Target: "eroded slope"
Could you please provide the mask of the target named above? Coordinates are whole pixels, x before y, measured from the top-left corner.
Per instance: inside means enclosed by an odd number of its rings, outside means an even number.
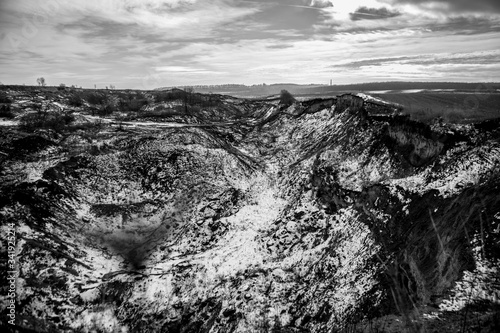
[[[220,332],[323,332],[337,329],[402,331],[406,326],[415,330],[435,328],[454,331],[463,323],[452,319],[481,300],[481,319],[472,324],[493,332],[498,322],[498,268],[500,227],[498,166],[500,157],[498,125],[458,125],[437,124],[432,128],[399,116],[391,116],[384,105],[376,105],[355,96],[345,96],[335,100],[320,100],[294,104],[288,108],[272,103],[256,102],[255,109],[245,111],[248,117],[229,126],[118,129],[107,126],[89,136],[84,130],[65,137],[46,133],[27,135],[11,129],[3,129],[2,196],[2,215],[5,221],[16,223],[19,237],[19,326],[41,331]]]

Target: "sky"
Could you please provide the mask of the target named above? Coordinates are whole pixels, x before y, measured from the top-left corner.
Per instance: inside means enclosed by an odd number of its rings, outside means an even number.
[[[259,84],[266,83],[329,84],[330,80],[335,84],[390,81],[500,82],[500,1],[494,0],[258,0],[0,0],[0,82],[4,84],[19,84],[36,85],[37,77],[44,77],[48,86],[61,84],[101,88],[112,85],[118,88],[152,89],[158,87],[215,84]]]

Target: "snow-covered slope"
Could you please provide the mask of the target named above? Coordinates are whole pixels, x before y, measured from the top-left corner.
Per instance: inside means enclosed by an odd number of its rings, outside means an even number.
[[[199,127],[156,126],[154,122],[135,126],[104,124],[63,133],[44,131],[28,134],[11,127],[1,127],[1,196],[2,236],[7,234],[8,222],[17,225],[17,328],[45,332],[295,332],[436,330],[454,332],[464,327],[493,332],[498,319],[500,238],[499,124],[460,125],[440,124],[430,127],[393,113],[398,107],[363,96],[348,95],[329,100],[304,101],[288,107],[261,101],[223,100],[225,110],[243,110],[245,115],[222,124],[219,116]],[[475,314],[468,324],[456,319]],[[3,309],[9,299],[2,297]]]

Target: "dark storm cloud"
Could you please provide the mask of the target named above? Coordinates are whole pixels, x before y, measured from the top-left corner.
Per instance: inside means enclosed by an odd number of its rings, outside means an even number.
[[[363,6],[358,8],[355,13],[350,13],[350,17],[352,21],[365,20],[369,20],[384,19],[393,17],[401,15],[398,11],[391,11],[384,7],[380,8],[371,8]]]
[[[478,11],[487,12],[500,12],[500,1],[498,0],[438,0],[389,0],[387,1],[393,4],[407,4],[424,5],[428,5],[433,3],[437,3],[446,4],[454,11],[468,12]]]

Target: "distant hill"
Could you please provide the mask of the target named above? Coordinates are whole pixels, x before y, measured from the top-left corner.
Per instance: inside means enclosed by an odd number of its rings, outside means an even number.
[[[303,85],[288,83],[251,85],[251,86],[239,84],[211,85],[202,85],[192,86],[196,92],[224,94],[240,97],[260,97],[279,94],[281,90],[285,89],[295,95],[302,95],[306,96],[315,95],[322,95],[333,96],[341,93],[350,92],[368,92],[372,91],[381,92],[403,92],[407,90],[451,90],[459,92],[472,92],[476,91],[485,92],[497,92],[500,88],[500,83],[472,83],[450,82],[374,82],[367,83],[340,85],[327,85],[315,84]],[[173,87],[162,87],[157,90],[162,90],[170,89]]]

